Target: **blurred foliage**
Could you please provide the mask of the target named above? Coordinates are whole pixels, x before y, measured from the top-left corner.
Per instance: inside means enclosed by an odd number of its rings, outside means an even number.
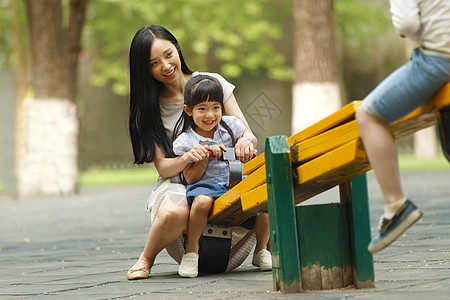
[[[352,52],[350,57],[360,69],[372,69],[377,62],[380,50],[377,46],[378,39],[385,36],[386,31],[393,28],[390,18],[389,11],[389,7],[387,1],[377,0],[335,0],[336,24],[338,29],[337,38],[339,46],[346,51]]]
[[[94,46],[97,71],[93,77],[93,82],[98,85],[102,85],[109,81],[113,81],[113,89],[116,94],[128,94],[127,65],[128,48],[135,31],[148,24],[158,24],[167,28],[178,38],[190,68],[203,71],[215,69],[210,62],[219,61],[220,67],[219,72],[228,77],[239,77],[245,71],[252,75],[260,74],[261,70],[266,70],[268,77],[277,80],[288,81],[292,80],[291,53],[290,31],[291,17],[291,0],[257,0],[247,1],[231,0],[227,1],[215,0],[191,0],[155,1],[138,0],[134,1],[114,0],[99,0],[91,3],[88,15],[88,45]],[[363,2],[355,0],[336,0],[336,24],[342,38],[362,50],[362,55],[370,56],[372,51],[368,40],[381,33],[390,23],[388,16],[371,2],[367,1]]]
[[[97,84],[104,84],[110,80],[114,82],[113,88],[116,93],[124,94],[128,92],[127,72],[128,52],[134,34],[145,25],[156,24],[164,26],[175,35],[181,46],[189,67],[195,70],[211,70],[211,61],[218,61],[220,66],[217,71],[228,77],[238,77],[245,71],[255,75],[262,69],[266,69],[269,77],[280,80],[290,80],[292,72],[285,55],[277,49],[276,42],[284,36],[281,20],[289,19],[290,12],[290,1],[255,0],[251,1],[229,0],[190,0],[156,1],[138,0],[134,1],[114,0],[98,0],[90,3],[87,22],[88,30],[87,34],[88,44],[95,49],[96,65],[98,71],[92,79]]]
[[[385,1],[351,0],[335,0],[335,17],[337,26],[341,32],[343,37],[346,42],[359,42],[364,49],[369,45],[368,41],[381,34],[388,28],[392,27],[387,7]]]
[[[149,0],[97,0],[89,2],[85,23],[83,42],[84,54],[88,53],[95,66],[95,71],[91,77],[91,83],[102,86],[111,81],[113,90],[117,94],[125,96],[128,92],[128,50],[135,32],[146,25],[157,24],[168,28],[178,39],[190,68],[194,70],[219,72],[227,77],[236,78],[243,74],[260,75],[263,71],[271,79],[286,81],[292,80],[291,51],[291,0],[253,0],[249,1],[231,0],[173,0],[169,1]],[[371,42],[374,37],[382,35],[385,28],[391,27],[385,1],[353,0],[335,0],[337,36],[338,44],[357,49],[362,61],[369,61],[376,51]],[[14,45],[15,26],[22,27],[20,39],[21,47],[26,50],[27,45],[26,26],[26,13],[23,1],[15,0],[0,0],[0,70],[13,68],[15,64]],[[63,0],[63,8],[67,8],[68,0]],[[366,67],[372,64],[364,63]]]
[[[26,53],[28,48],[28,35],[23,34],[27,32],[27,19],[25,5],[24,1],[10,0],[0,0],[0,70],[4,70],[13,69],[18,62],[15,60],[19,59],[15,54],[15,47],[21,47],[23,53]]]

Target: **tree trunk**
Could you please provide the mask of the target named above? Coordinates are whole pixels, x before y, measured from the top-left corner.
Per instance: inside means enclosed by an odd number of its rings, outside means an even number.
[[[292,134],[296,133],[339,109],[341,105],[339,85],[337,81],[336,66],[334,11],[333,0],[293,0],[293,37],[294,43],[293,60],[295,72],[295,77],[292,92],[293,97],[292,120]]]
[[[26,0],[28,19],[32,65],[31,70],[34,96],[24,100],[22,108],[21,139],[19,173],[19,192],[22,197],[32,196],[73,194],[77,190],[78,174],[78,135],[79,129],[75,99],[77,80],[77,59],[80,49],[81,31],[87,4],[87,0],[71,0],[69,6],[68,26],[64,25],[62,14],[61,0]]]
[[[418,158],[429,158],[436,157],[438,152],[436,126],[433,125],[427,128],[421,130],[414,133],[414,156]]]
[[[19,157],[21,145],[20,140],[21,133],[19,124],[21,124],[22,103],[29,84],[29,74],[30,58],[29,51],[26,50],[25,44],[21,37],[26,36],[25,30],[20,23],[20,15],[24,12],[20,9],[24,9],[20,2],[13,0],[9,0],[9,8],[13,15],[12,22],[12,27],[15,62],[16,60],[15,69],[15,87],[16,95],[15,93],[14,118],[14,126],[13,131],[14,133],[13,158]],[[17,177],[19,173],[18,162],[20,160],[14,159],[13,176],[12,185],[14,186],[12,195],[15,199],[18,195],[18,179]]]

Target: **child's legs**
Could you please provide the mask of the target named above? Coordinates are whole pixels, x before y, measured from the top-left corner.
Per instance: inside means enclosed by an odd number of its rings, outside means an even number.
[[[149,268],[152,266],[156,257],[160,252],[174,241],[187,229],[189,210],[185,197],[173,197],[166,200],[162,205],[152,224],[144,249],[138,261],[132,269],[137,269],[142,267]]]
[[[429,101],[432,97],[450,78],[450,60],[437,57],[432,57],[424,55],[416,49],[412,55],[412,60],[398,69],[387,78],[369,94],[356,114],[356,118],[364,145],[370,162],[374,170],[386,203],[392,203],[403,197],[398,168],[397,150],[389,128],[390,123],[402,117],[417,107]]]
[[[194,199],[191,208],[188,225],[188,242],[186,248],[186,253],[193,252],[198,254],[199,250],[199,240],[203,233],[205,228],[206,228],[208,215],[213,203],[214,199],[213,197],[205,195],[197,195]]]
[[[262,214],[256,216],[255,226],[254,228],[257,241],[255,251],[256,253],[263,249],[269,249],[270,251],[269,239],[270,241],[270,235],[269,218],[267,213],[260,213]]]

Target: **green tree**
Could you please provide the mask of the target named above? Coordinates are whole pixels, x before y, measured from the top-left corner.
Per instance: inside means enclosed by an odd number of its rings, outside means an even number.
[[[279,50],[277,42],[287,34],[283,30],[283,25],[289,20],[290,8],[290,1],[285,0],[279,1],[265,0],[243,1],[236,0],[224,1],[219,0],[161,1],[124,1],[119,0],[113,1],[100,0],[92,3],[88,15],[88,40],[94,51],[97,70],[92,81],[100,86],[112,80],[114,92],[121,94],[128,94],[128,52],[132,37],[137,30],[148,24],[158,24],[166,27],[176,36],[180,43],[191,68],[201,70],[215,70],[228,77],[237,77],[246,72],[253,74],[266,70],[269,77],[280,80],[290,80],[292,76],[286,53],[290,53],[290,49]]]

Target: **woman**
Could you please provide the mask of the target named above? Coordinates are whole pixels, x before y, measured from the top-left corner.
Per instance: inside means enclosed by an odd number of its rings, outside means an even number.
[[[185,155],[175,156],[172,149],[173,129],[182,112],[185,83],[193,76],[200,74],[192,71],[187,67],[176,38],[162,26],[152,25],[140,29],[133,39],[130,50],[130,105],[129,128],[136,164],[153,162],[160,176],[156,187],[147,201],[147,208],[151,213],[152,224],[144,250],[137,261],[127,274],[128,280],[147,278],[156,257],[164,248],[179,264],[184,253],[182,233],[187,229],[189,210],[186,199],[185,188],[178,175],[189,164]],[[254,155],[257,140],[249,128],[233,94],[234,86],[226,81],[219,74],[210,74],[220,81],[224,91],[224,100],[225,114],[236,116],[244,122],[246,129],[241,138],[236,142],[235,149],[237,158],[243,162],[248,161]],[[258,237],[253,263],[263,270],[271,268],[271,258],[267,248],[270,235],[267,214],[262,214],[256,218],[255,232]],[[238,227],[233,230],[232,246],[228,271],[240,265],[248,255],[255,242],[254,232]]]

